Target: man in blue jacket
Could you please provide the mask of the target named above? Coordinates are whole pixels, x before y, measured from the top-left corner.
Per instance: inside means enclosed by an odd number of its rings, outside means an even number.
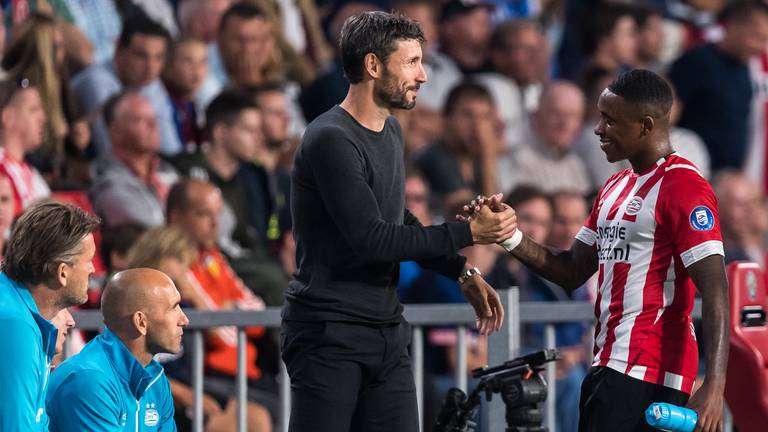
[[[173,401],[168,380],[164,374],[162,366],[152,358],[159,353],[176,353],[180,352],[183,329],[189,322],[180,305],[180,295],[170,278],[160,271],[142,268],[123,271],[114,276],[103,293],[101,308],[106,326],[105,332],[87,344],[79,354],[67,360],[53,372],[46,400],[51,431],[176,431]]]
[[[95,250],[92,232],[99,226],[99,220],[72,206],[58,203],[45,203],[31,206],[18,220],[7,246],[0,273],[0,326],[3,330],[3,353],[0,360],[0,431],[48,431],[48,417],[45,410],[45,395],[50,363],[55,353],[57,329],[50,321],[61,309],[84,303],[87,299],[88,279],[93,270],[92,260]]]

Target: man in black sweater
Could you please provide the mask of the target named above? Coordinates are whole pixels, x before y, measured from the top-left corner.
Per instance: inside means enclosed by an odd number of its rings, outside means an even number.
[[[421,61],[424,37],[417,23],[385,12],[368,12],[348,18],[341,32],[341,51],[345,74],[351,85],[345,100],[313,121],[308,127],[296,156],[292,179],[291,203],[298,269],[287,290],[281,337],[282,355],[291,378],[292,400],[290,431],[418,432],[415,388],[407,349],[410,341],[409,327],[402,317],[402,307],[397,298],[398,262],[415,259],[423,266],[460,281],[462,289],[477,314],[480,332],[487,335],[501,326],[504,311],[497,294],[457,251],[475,243],[497,243],[512,236],[516,225],[514,210],[495,214],[485,207],[471,222],[448,222],[442,225],[425,227],[404,207],[404,170],[402,130],[390,110],[413,108],[419,86],[427,80]]]

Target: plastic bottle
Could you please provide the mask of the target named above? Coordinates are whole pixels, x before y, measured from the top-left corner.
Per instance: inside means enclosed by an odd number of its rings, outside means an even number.
[[[698,418],[697,413],[693,410],[666,403],[652,403],[645,412],[647,423],[651,426],[663,431],[674,432],[692,432],[695,428]]]

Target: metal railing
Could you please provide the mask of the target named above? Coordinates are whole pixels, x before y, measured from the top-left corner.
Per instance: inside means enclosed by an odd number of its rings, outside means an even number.
[[[238,431],[246,431],[247,381],[245,363],[246,327],[262,326],[269,328],[279,328],[281,320],[279,306],[261,311],[210,311],[184,310],[191,322],[185,331],[192,333],[192,385],[194,393],[193,428],[195,432],[203,431],[203,407],[202,402],[204,369],[203,364],[204,348],[203,331],[213,327],[230,326],[237,327],[238,361],[236,380]],[[505,323],[500,331],[490,336],[488,342],[488,364],[497,365],[520,354],[520,324],[545,323],[545,348],[555,348],[555,324],[567,322],[594,322],[594,305],[586,302],[532,302],[520,303],[517,289],[499,290],[506,312]],[[475,326],[475,314],[467,304],[429,304],[425,305],[407,305],[403,314],[412,327],[412,342],[411,349],[419,412],[419,424],[423,425],[424,375],[424,353],[423,338],[425,326],[443,325],[456,326],[458,332],[456,379],[457,387],[467,391],[467,346],[466,329]],[[282,431],[287,431],[290,411],[289,382],[284,364],[280,362],[280,374],[278,378],[280,389]],[[555,432],[555,385],[555,363],[548,363],[546,373],[550,397],[547,398],[545,424],[551,431]],[[506,426],[503,405],[499,398],[494,398],[489,406],[487,419],[490,431],[504,430]],[[103,324],[100,311],[79,311],[74,314],[77,328],[85,330],[99,330]],[[701,317],[701,304],[697,301],[693,312],[694,320]],[[727,417],[726,431],[730,431],[729,422]]]

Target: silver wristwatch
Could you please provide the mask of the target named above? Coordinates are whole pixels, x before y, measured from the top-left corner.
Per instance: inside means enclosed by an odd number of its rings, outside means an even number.
[[[459,275],[458,282],[463,285],[467,280],[473,276],[477,275],[482,276],[482,274],[480,270],[476,267],[472,267],[465,270]]]

